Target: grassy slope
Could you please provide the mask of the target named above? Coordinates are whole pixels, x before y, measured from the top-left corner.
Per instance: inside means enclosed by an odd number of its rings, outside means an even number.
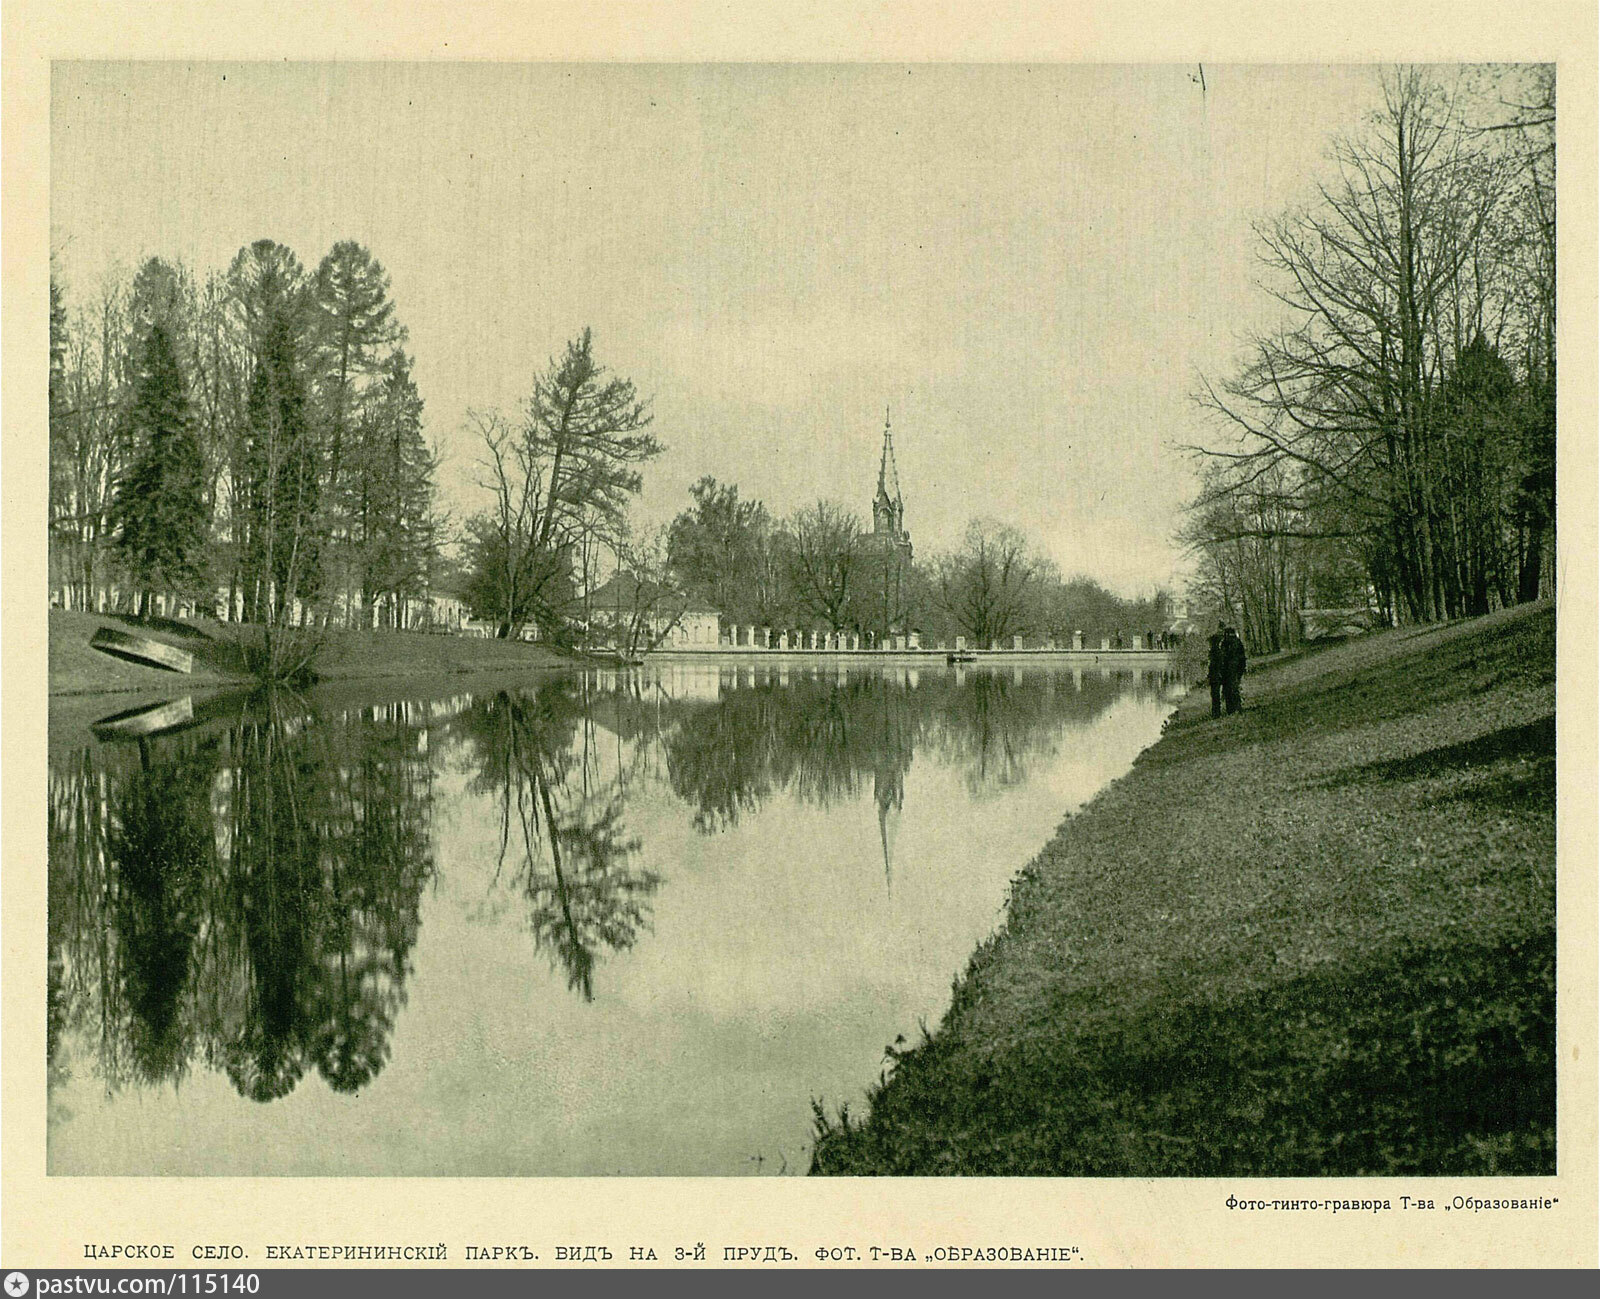
[[[351,631],[333,633],[314,661],[319,680],[329,681],[439,674],[490,672],[569,667],[579,660],[540,645],[483,638],[410,632]]]
[[[239,629],[214,623],[200,625],[210,637],[172,623],[169,630],[132,626],[127,621],[52,608],[49,623],[49,674],[51,695],[150,690],[171,693],[175,687],[244,684],[250,679],[235,637]],[[574,661],[542,646],[477,638],[397,632],[341,631],[330,633],[315,662],[317,673],[322,680],[337,680],[519,670],[568,666]],[[129,663],[89,648],[89,639],[100,626],[136,631],[194,652],[195,670],[189,677]]]
[[[1246,713],[1214,723],[1196,694],[1134,769],[1067,824],[1015,883],[1005,928],[978,951],[937,1034],[900,1056],[864,1121],[823,1125],[813,1172],[1158,1175],[1554,1172],[1554,611],[1545,605],[1434,629],[1393,631],[1282,663],[1246,678]]]
[[[154,627],[138,627],[125,620],[53,608],[49,612],[49,679],[51,695],[148,690],[172,692],[175,686],[214,686],[244,680],[244,665],[234,645]],[[194,671],[188,676],[129,662],[90,648],[89,640],[100,627],[132,632],[188,650],[195,655]]]

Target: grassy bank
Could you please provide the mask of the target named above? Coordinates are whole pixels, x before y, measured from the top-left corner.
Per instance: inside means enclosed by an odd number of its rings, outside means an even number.
[[[177,687],[214,687],[252,683],[247,665],[244,638],[259,634],[257,629],[205,621],[144,626],[121,619],[52,608],[49,617],[49,678],[51,695],[144,691],[171,691]],[[570,666],[577,661],[541,645],[469,637],[386,631],[328,631],[312,663],[318,679],[326,681],[510,671]],[[102,626],[134,631],[190,651],[195,656],[194,672],[187,676],[120,660],[88,647],[91,636]]]
[[[1128,774],[1072,819],[1015,882],[1004,928],[976,952],[938,1032],[895,1058],[865,1117],[820,1118],[813,1172],[828,1174],[1236,1175],[1550,1173],[1554,1171],[1555,618],[1546,605],[1437,628],[1387,632],[1276,664],[1246,678],[1246,713],[1214,722],[1199,691]]]

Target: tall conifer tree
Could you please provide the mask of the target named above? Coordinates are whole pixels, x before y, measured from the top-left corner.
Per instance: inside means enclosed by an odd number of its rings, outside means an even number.
[[[266,322],[248,401],[248,440],[246,460],[249,535],[246,593],[256,619],[284,622],[295,598],[306,599],[318,592],[320,576],[320,549],[317,523],[320,488],[320,455],[307,417],[305,391],[297,360],[293,325],[286,313]]]
[[[203,559],[210,521],[205,502],[203,456],[189,417],[187,386],[168,325],[158,320],[148,330],[136,364],[133,396],[128,415],[129,432],[136,449],[134,459],[118,485],[113,510],[117,552],[140,591],[140,613],[149,614],[151,595],[157,590],[194,593],[203,577]]]

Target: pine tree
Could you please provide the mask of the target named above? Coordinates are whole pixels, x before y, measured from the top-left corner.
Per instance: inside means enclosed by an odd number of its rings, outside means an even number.
[[[640,466],[660,454],[663,446],[646,431],[652,419],[646,403],[638,400],[632,381],[612,376],[593,356],[591,331],[586,327],[579,337],[570,341],[562,358],[552,359],[527,402],[523,436],[526,460],[541,466],[545,488],[536,519],[538,545],[548,548],[586,526],[597,526],[613,535],[620,534],[628,503],[642,489]]]
[[[362,598],[369,602],[373,594],[369,579],[376,557],[367,554],[371,495],[382,486],[371,481],[372,464],[364,452],[375,401],[381,400],[385,370],[383,350],[403,343],[406,330],[395,321],[387,273],[366,247],[352,240],[337,242],[320,264],[309,289],[309,325],[311,384],[320,436],[326,451],[324,504],[328,514],[329,552],[326,558],[330,581],[349,590],[359,585]]]
[[[128,427],[137,449],[132,463],[119,482],[112,510],[117,552],[140,591],[140,612],[148,614],[153,591],[195,592],[203,576],[203,559],[210,521],[205,502],[203,456],[189,416],[187,386],[168,325],[158,321],[150,326],[137,359]]]
[[[362,451],[362,479],[367,485],[363,500],[367,522],[364,537],[366,595],[388,597],[390,625],[399,626],[404,603],[425,595],[436,548],[436,522],[433,511],[435,459],[422,434],[423,403],[412,377],[410,357],[397,348],[384,363],[383,379],[373,401],[373,418],[367,425]]]
[[[602,538],[610,546],[627,533],[627,507],[642,487],[641,466],[662,452],[662,445],[646,431],[651,421],[647,402],[638,400],[633,382],[610,374],[593,356],[591,332],[586,328],[536,379],[519,428],[494,412],[472,414],[483,448],[484,487],[494,495],[494,506],[468,522],[469,599],[475,609],[498,620],[502,637],[515,636],[531,619],[556,630],[572,615],[575,567],[590,544]]]
[[[307,313],[306,273],[294,251],[270,239],[259,239],[239,249],[221,280],[222,308],[214,324],[227,335],[220,352],[210,358],[220,363],[215,378],[228,387],[227,479],[228,535],[234,566],[230,579],[234,598],[241,598],[246,618],[258,621],[267,616],[269,579],[265,575],[266,536],[260,532],[269,498],[263,478],[269,440],[263,439],[261,393],[270,335],[284,332],[292,344],[300,338]]]
[[[245,590],[254,619],[285,623],[295,600],[315,596],[320,584],[320,542],[318,526],[321,457],[307,416],[305,392],[297,360],[293,324],[287,314],[279,314],[266,323],[247,405],[248,424],[244,479],[247,503]]]

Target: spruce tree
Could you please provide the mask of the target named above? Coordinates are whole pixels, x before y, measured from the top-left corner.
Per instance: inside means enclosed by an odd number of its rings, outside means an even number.
[[[150,326],[138,355],[127,427],[135,449],[134,459],[119,482],[112,510],[117,552],[140,593],[140,613],[149,613],[151,594],[158,590],[194,594],[203,579],[203,561],[210,522],[205,500],[203,455],[190,419],[186,382],[169,327],[159,320]]]
[[[435,459],[422,434],[423,403],[411,373],[411,359],[398,348],[387,359],[363,449],[364,475],[370,486],[368,497],[371,525],[366,534],[366,584],[372,593],[390,596],[389,623],[398,626],[402,604],[425,594],[436,547],[436,520],[433,512]]]

